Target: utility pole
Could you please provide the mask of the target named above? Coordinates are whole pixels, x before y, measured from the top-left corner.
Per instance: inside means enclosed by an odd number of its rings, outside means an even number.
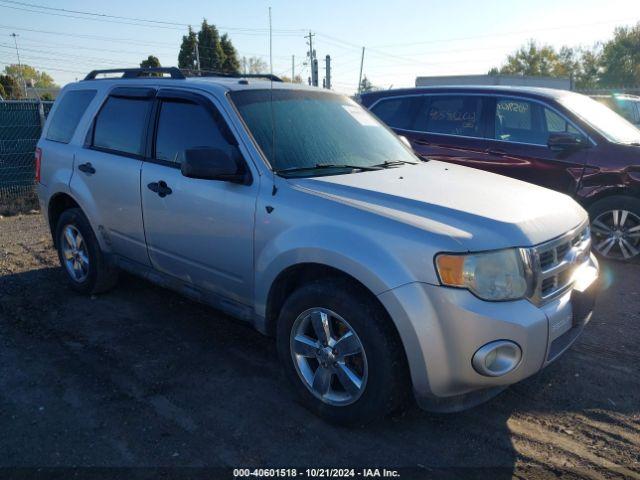
[[[363,45],[362,50],[362,52],[360,68],[359,79],[357,91],[359,95],[361,93],[363,68],[364,57],[365,53],[365,48]]]
[[[327,89],[331,89],[331,59],[330,55],[326,55],[325,60],[325,76],[324,87]]]
[[[316,57],[316,53],[313,47],[313,38],[316,34],[312,34],[309,30],[309,35],[304,37],[309,39],[308,43],[309,45],[309,50],[308,54],[311,70],[311,76],[309,84],[313,86],[318,86],[318,63]]]
[[[199,45],[197,39],[195,45],[196,63],[197,69],[199,76],[201,73],[200,59],[199,52]]]
[[[268,9],[269,15],[269,47],[270,69],[270,73],[273,77],[273,65],[272,44],[272,19],[271,8],[270,5]]]
[[[19,74],[22,81],[25,95],[26,98],[28,96],[27,87],[27,85],[24,77],[18,49],[17,39],[18,35],[14,33],[13,33],[9,35],[13,37],[15,46],[18,63],[19,70]]]
[[[295,55],[292,55],[291,74],[291,79],[292,83],[295,83]]]

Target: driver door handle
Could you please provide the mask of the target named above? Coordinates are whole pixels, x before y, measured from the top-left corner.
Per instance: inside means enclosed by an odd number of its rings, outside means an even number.
[[[84,173],[91,175],[96,173],[95,169],[90,162],[89,162],[78,165],[78,170],[79,170]]]
[[[168,195],[172,194],[172,189],[165,183],[167,182],[160,180],[162,181],[149,183],[147,186],[153,192],[158,194],[159,197],[163,198]]]

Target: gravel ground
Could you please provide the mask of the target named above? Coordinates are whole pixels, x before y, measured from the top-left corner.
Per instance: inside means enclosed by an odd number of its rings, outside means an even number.
[[[67,289],[45,226],[39,215],[0,218],[0,467],[67,466],[134,467],[226,467],[307,466],[414,467],[469,474],[472,470],[445,470],[450,467],[496,468],[490,477],[525,478],[564,475],[586,478],[640,478],[640,265],[603,264],[605,288],[593,318],[578,343],[558,361],[539,374],[516,385],[488,403],[466,412],[446,415],[427,414],[414,407],[402,415],[359,429],[341,429],[322,422],[297,403],[280,371],[273,341],[208,307],[198,305],[134,277],[123,275],[116,290],[96,297],[83,297]]]

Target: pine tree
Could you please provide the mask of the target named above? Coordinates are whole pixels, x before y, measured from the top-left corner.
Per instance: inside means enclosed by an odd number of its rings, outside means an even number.
[[[221,47],[224,53],[225,57],[222,67],[222,72],[230,74],[238,74],[240,71],[240,63],[237,54],[236,50],[227,34],[223,34],[220,40]]]
[[[201,29],[197,36],[198,40],[200,57],[200,68],[205,72],[222,73],[225,60],[225,54],[223,50],[219,33],[215,25],[209,25],[205,19],[202,23]]]
[[[187,35],[183,36],[178,59],[178,67],[180,68],[193,70],[197,69],[196,53],[197,43],[197,38],[196,34],[190,26]]]

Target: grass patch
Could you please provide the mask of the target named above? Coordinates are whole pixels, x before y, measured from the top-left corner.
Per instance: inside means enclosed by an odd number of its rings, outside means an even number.
[[[39,210],[39,205],[37,196],[33,187],[19,187],[6,190],[0,189],[0,216],[12,216],[14,215],[28,213],[34,210]]]

